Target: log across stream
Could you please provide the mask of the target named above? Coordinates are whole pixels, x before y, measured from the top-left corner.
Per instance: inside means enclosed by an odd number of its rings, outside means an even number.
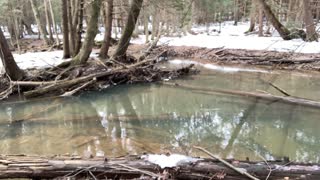
[[[138,178],[147,179],[151,177],[155,179],[232,179],[236,180],[243,179],[247,179],[247,177],[242,175],[227,167],[218,160],[208,159],[198,159],[191,162],[183,162],[179,163],[174,167],[166,168],[162,168],[158,165],[148,161],[144,156],[133,156],[111,159],[103,157],[97,158],[85,159],[75,156],[64,156],[46,157],[18,155],[4,156],[0,156],[0,178],[19,178],[50,179],[57,178],[64,179],[71,178],[110,179],[134,179]],[[257,179],[288,179],[320,179],[320,167],[316,164],[300,164],[292,162],[283,162],[279,161],[269,162],[258,162],[226,160],[240,170],[249,173]]]

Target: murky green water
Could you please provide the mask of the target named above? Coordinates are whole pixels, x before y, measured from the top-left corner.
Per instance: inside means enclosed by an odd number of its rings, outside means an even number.
[[[284,156],[289,156],[291,160],[319,162],[320,136],[320,113],[318,109],[297,106],[279,102],[269,102],[256,99],[190,90],[177,87],[163,86],[155,84],[149,85],[122,86],[99,92],[87,93],[80,97],[48,99],[21,103],[6,103],[0,104],[0,154],[36,154],[40,155],[69,154],[87,155],[91,153],[112,157],[130,154],[139,154],[145,152],[155,153],[176,152],[191,155],[199,155],[199,152],[190,148],[194,145],[202,146],[214,153],[226,157],[233,157],[239,159],[250,158],[260,160],[257,154],[261,155],[267,159],[278,159]],[[278,86],[286,90],[292,95],[320,100],[320,77],[302,74],[242,72],[228,73],[203,69],[201,73],[181,80],[177,80],[178,83],[207,88],[249,91],[265,91],[275,94],[280,94],[262,80],[271,81]]]

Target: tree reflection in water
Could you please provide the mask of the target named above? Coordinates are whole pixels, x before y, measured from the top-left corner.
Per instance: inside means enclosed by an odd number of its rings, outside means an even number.
[[[317,109],[299,107],[281,103],[220,94],[212,94],[156,85],[137,85],[128,87],[122,86],[101,92],[89,93],[80,97],[66,98],[58,98],[50,100],[40,100],[18,104],[10,103],[0,105],[0,153],[9,154],[77,154],[81,155],[85,154],[115,156],[120,156],[128,154],[139,154],[144,152],[157,153],[174,152],[197,156],[201,155],[192,149],[193,145],[205,147],[215,154],[219,154],[223,157],[233,157],[239,159],[247,158],[260,160],[257,154],[261,155],[267,159],[276,159],[287,155],[293,160],[302,160],[319,162],[318,154],[320,134],[318,130],[319,123],[318,118],[320,114]],[[248,88],[246,85],[248,77],[240,78],[232,74],[232,83],[215,79],[215,86],[229,86],[233,83],[235,88],[241,89]],[[267,85],[254,82],[251,88],[267,90]],[[201,86],[212,86],[213,82],[203,79]],[[181,80],[181,82],[189,82],[189,80]]]

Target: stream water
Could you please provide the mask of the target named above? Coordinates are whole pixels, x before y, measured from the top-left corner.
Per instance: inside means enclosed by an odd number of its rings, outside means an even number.
[[[183,88],[156,84],[120,86],[99,92],[86,93],[78,97],[62,98],[55,98],[12,103],[8,102],[0,104],[0,154],[24,154],[51,155],[55,154],[102,155],[114,157],[130,154],[153,153],[162,153],[171,152],[197,156],[201,153],[191,148],[194,145],[201,146],[218,155],[229,158],[260,160],[259,156],[272,160],[288,156],[291,160],[319,162],[320,136],[320,113],[318,109],[277,102],[264,101],[259,99],[227,95],[203,91],[196,91]],[[201,73],[177,80],[175,82],[203,88],[209,88],[247,91],[252,92],[263,91],[274,94],[281,95],[265,81],[269,81],[284,89],[292,95],[316,100],[320,100],[320,77],[310,74],[281,72],[275,71],[271,73],[262,71],[252,72],[245,70],[215,67],[214,70],[201,68]]]

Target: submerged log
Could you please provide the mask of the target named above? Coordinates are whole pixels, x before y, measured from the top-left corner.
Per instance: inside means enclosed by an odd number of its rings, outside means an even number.
[[[179,163],[174,167],[162,169],[157,165],[147,161],[139,156],[134,156],[111,159],[107,159],[104,157],[88,159],[83,159],[80,157],[58,156],[49,158],[34,156],[15,155],[17,156],[0,156],[0,178],[31,178],[35,179],[48,178],[46,179],[59,178],[63,179],[72,178],[78,179],[81,178],[104,179],[116,178],[121,179],[149,178],[184,179],[238,179],[247,179],[247,177],[242,175],[227,167],[218,160],[204,159],[198,159],[198,161]],[[295,163],[285,164],[281,161],[267,162],[252,162],[246,161],[226,160],[235,167],[245,171],[260,179],[264,179],[270,174],[269,179],[315,179],[320,179],[320,167],[316,164],[301,164]]]
[[[316,108],[320,108],[320,102],[293,96],[279,96],[263,93],[248,92],[231,90],[214,89],[210,88],[201,88],[193,86],[166,82],[162,82],[161,84],[173,87],[180,87],[186,89],[197,91],[204,92],[208,94],[212,93],[213,94],[219,93],[222,94],[228,94],[238,96],[246,97],[259,98],[263,100],[278,102],[282,102],[285,103],[298,105],[312,107]]]

